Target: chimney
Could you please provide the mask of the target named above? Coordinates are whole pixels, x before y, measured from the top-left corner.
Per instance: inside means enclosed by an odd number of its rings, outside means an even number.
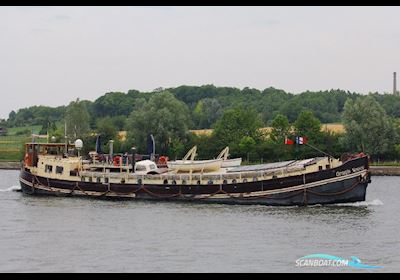
[[[396,95],[398,94],[396,86],[396,72],[394,72],[393,75],[393,94]]]

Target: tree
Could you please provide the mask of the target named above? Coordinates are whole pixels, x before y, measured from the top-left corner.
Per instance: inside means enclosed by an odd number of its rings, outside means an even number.
[[[271,124],[271,128],[270,137],[272,141],[280,143],[283,143],[285,137],[289,136],[289,133],[291,128],[287,117],[281,114],[278,114],[273,120]]]
[[[197,104],[194,109],[193,114],[195,125],[196,128],[201,129],[206,128],[210,128],[216,121],[216,120],[220,118],[222,114],[222,106],[217,99],[213,98],[206,98],[201,100],[197,103]]]
[[[88,133],[90,129],[89,123],[90,117],[87,109],[84,103],[78,99],[75,101],[71,102],[67,108],[66,113],[65,120],[67,127],[67,135],[70,140],[74,140],[80,138],[84,138]]]
[[[247,140],[242,140],[247,143],[250,138],[256,142],[259,142],[261,138],[261,134],[259,129],[262,125],[261,119],[257,113],[253,110],[246,110],[242,108],[238,108],[234,109],[229,109],[225,111],[223,115],[216,123],[213,132],[212,136],[215,140],[216,148],[221,149],[229,145],[232,155],[243,155],[243,150],[241,151],[239,144],[242,139],[246,136],[248,137]]]
[[[306,110],[300,113],[297,119],[294,124],[294,129],[297,136],[304,136],[308,138],[308,141],[316,143],[320,139],[321,135],[321,123],[314,115],[312,111]]]
[[[310,144],[315,145],[320,149],[322,148],[321,145],[322,139],[321,124],[319,120],[315,117],[312,111],[306,110],[300,113],[297,119],[294,124],[294,129],[296,136],[305,137],[309,140],[306,141]],[[296,145],[295,147],[294,154],[296,158],[304,158],[316,156],[321,155],[321,153],[307,145]]]
[[[129,95],[122,92],[109,92],[95,100],[94,105],[93,103],[94,116],[98,117],[113,116],[123,115],[128,116],[132,110],[133,106],[133,98]]]
[[[116,140],[115,138],[116,138],[118,132],[115,126],[111,117],[106,117],[97,120],[97,127],[96,132],[101,135],[101,139],[103,139],[103,141]]]
[[[346,132],[345,140],[349,147],[354,151],[362,151],[378,158],[389,151],[395,150],[394,145],[398,136],[392,121],[388,117],[382,106],[371,96],[368,96],[364,98],[359,98],[354,101],[352,100],[347,100],[344,107],[343,120],[347,134]]]
[[[180,145],[176,142],[184,142],[188,133],[190,122],[190,117],[188,108],[184,103],[178,100],[169,92],[161,92],[159,93],[154,93],[150,99],[141,107],[132,112],[127,121],[128,137],[132,143],[136,145],[141,152],[146,152],[146,141],[149,134],[153,134],[156,144],[156,150],[163,154],[168,154],[171,143],[174,143],[174,147],[175,151],[181,151]]]
[[[255,150],[257,142],[250,136],[243,136],[238,145],[241,153],[247,155],[247,161],[250,161],[250,154]]]

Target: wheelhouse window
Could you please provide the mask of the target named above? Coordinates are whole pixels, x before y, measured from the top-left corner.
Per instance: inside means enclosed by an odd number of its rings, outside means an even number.
[[[45,172],[48,173],[52,173],[53,166],[49,165],[45,165]]]
[[[64,168],[60,166],[56,166],[56,174],[62,174],[64,169]]]

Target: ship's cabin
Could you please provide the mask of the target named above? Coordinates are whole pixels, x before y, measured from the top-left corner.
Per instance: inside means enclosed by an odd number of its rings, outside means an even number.
[[[68,145],[60,143],[27,143],[25,146],[25,152],[24,163],[25,167],[38,167],[39,156],[50,156],[56,158],[64,158],[72,154],[75,149],[75,144],[68,144]]]

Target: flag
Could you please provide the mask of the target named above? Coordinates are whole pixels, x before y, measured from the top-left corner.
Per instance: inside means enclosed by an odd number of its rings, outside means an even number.
[[[303,145],[301,144],[306,144],[308,139],[305,137],[297,136],[296,139],[296,144]]]
[[[294,143],[294,141],[290,139],[286,138],[285,137],[285,141],[284,144],[289,145],[293,145]]]

